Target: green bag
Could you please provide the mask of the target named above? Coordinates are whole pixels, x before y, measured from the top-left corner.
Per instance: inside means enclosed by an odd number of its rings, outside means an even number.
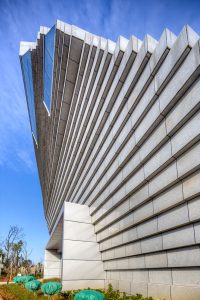
[[[21,276],[16,276],[13,278],[13,282],[18,284],[19,282],[20,284],[20,280]]]
[[[83,290],[76,294],[74,300],[104,300],[105,298],[104,294],[101,293],[101,292],[93,290]]]
[[[24,284],[31,281],[35,280],[35,277],[31,275],[29,276],[20,276],[23,277],[22,281]]]
[[[33,276],[17,276],[13,278],[13,281],[18,284],[24,284],[30,281],[35,280],[35,277]]]
[[[32,292],[36,292],[40,287],[41,284],[40,281],[36,280],[31,280],[33,281],[30,281],[25,284],[25,288],[30,291]]]
[[[46,295],[50,295],[59,294],[59,292],[60,292],[62,288],[62,284],[59,282],[49,282],[42,284],[41,288],[42,292]]]

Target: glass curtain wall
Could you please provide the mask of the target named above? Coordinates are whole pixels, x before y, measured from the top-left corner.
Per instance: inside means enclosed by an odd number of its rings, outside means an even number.
[[[36,123],[35,110],[34,95],[33,82],[32,71],[31,56],[31,52],[29,49],[22,57],[22,66],[24,79],[26,95],[28,109],[30,122],[31,126],[32,134],[33,134],[36,141],[37,141],[37,134]]]
[[[54,57],[55,39],[55,35],[56,29],[54,25],[46,35],[45,34],[44,41],[44,88],[44,102],[47,109],[50,115],[51,110],[51,106],[52,86],[53,77]]]

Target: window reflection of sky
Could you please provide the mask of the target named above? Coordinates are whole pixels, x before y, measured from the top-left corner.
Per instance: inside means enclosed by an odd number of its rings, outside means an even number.
[[[31,53],[29,49],[22,57],[22,65],[24,77],[25,84],[26,96],[29,114],[30,121],[31,125],[31,129],[35,139],[37,140],[36,120],[35,113],[34,95],[33,84],[32,72],[31,57]]]
[[[49,32],[45,35],[44,42],[44,102],[50,114],[51,109],[51,105],[52,87],[53,70],[54,56],[55,36],[55,26],[53,26]]]
[[[50,30],[45,36],[44,41],[44,75],[43,73],[44,79],[44,102],[50,114],[51,108],[51,96],[52,92],[53,70],[54,57],[55,37],[55,25]],[[37,141],[36,119],[35,112],[34,95],[33,82],[32,71],[31,56],[31,52],[29,49],[22,57],[22,65],[24,77],[26,94],[28,108],[31,127],[32,132],[36,141]]]

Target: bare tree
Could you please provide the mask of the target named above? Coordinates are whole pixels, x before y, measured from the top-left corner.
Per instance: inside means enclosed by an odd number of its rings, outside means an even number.
[[[21,263],[21,259],[22,255],[21,255],[23,247],[24,242],[21,240],[15,243],[13,243],[12,248],[12,258],[13,270],[15,274],[18,273],[19,268]]]
[[[3,245],[6,257],[5,258],[6,260],[9,259],[10,253],[11,253],[12,245],[20,240],[22,240],[24,238],[24,234],[23,229],[19,227],[16,225],[12,226],[11,225],[8,234],[3,243]]]
[[[10,226],[10,228],[7,236],[3,242],[3,248],[5,257],[4,258],[4,268],[6,269],[7,273],[7,281],[8,283],[11,279],[14,273],[16,273],[18,269],[19,265],[20,254],[22,250],[24,234],[23,229],[15,225],[16,226]]]
[[[10,226],[8,233],[5,239],[2,241],[0,249],[0,256],[3,257],[3,261],[4,269],[7,274],[7,283],[9,283],[14,275],[16,275],[23,266],[26,275],[30,274],[31,272],[31,268],[33,264],[30,258],[32,251],[33,250],[29,251],[27,247],[27,243],[24,240],[24,234],[23,229],[15,225],[16,226]]]
[[[32,262],[29,258],[32,252],[32,250],[29,251],[27,248],[27,244],[28,243],[24,242],[22,250],[22,267],[24,267],[26,275],[30,274],[31,270],[31,267],[33,263]]]

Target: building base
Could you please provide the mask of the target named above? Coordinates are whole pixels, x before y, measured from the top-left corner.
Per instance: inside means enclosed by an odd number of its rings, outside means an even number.
[[[45,252],[44,275],[45,278],[58,277],[62,279],[63,290],[73,290],[87,288],[91,288],[96,289],[105,287],[105,279],[106,277],[101,256],[99,249],[99,245],[96,239],[96,235],[94,231],[94,226],[91,221],[91,217],[89,213],[89,209],[88,206],[65,202],[63,212],[60,217],[47,245]]]

